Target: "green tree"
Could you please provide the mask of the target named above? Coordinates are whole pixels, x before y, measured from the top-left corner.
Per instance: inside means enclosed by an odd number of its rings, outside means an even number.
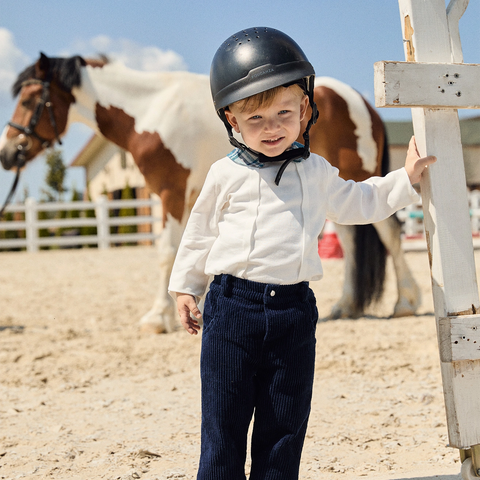
[[[66,235],[71,236],[80,235],[80,227],[66,227],[57,229],[57,236],[64,236]],[[66,219],[80,218],[80,210],[69,209],[71,210],[62,210],[58,212],[59,218]],[[82,200],[82,194],[73,187],[70,201],[74,202]],[[81,245],[72,245],[71,248],[81,248]]]
[[[73,188],[72,191],[71,202],[82,201],[83,197],[82,193],[77,190],[75,189],[77,188]],[[70,218],[79,218],[80,216],[80,211],[78,210],[69,210],[68,213],[67,217]]]
[[[43,199],[41,200],[48,202],[57,202],[62,201],[64,192],[66,191],[64,184],[66,173],[66,168],[63,159],[62,151],[57,149],[52,149],[47,152],[46,158],[47,172],[45,177],[46,189],[42,189]],[[56,212],[39,212],[39,219],[44,216],[44,219],[60,219],[65,218],[66,212],[61,210]],[[62,235],[62,228],[57,228],[50,231],[39,231],[40,236],[58,235]]]
[[[19,232],[16,230],[0,230],[0,239],[10,239],[8,240],[20,238]],[[5,212],[3,218],[0,220],[3,222],[10,222],[15,220],[14,216],[15,217],[13,212]],[[14,248],[12,247],[4,250],[13,251],[17,251],[22,249],[18,248]]]
[[[50,201],[61,201],[64,193],[66,190],[64,184],[66,173],[66,167],[63,161],[62,151],[54,149],[48,153],[46,158],[47,172],[45,180],[48,190],[42,190],[47,196]]]

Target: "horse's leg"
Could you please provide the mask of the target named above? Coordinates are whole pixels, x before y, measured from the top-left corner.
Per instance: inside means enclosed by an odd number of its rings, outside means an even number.
[[[353,226],[341,225],[335,224],[336,232],[343,249],[345,266],[345,275],[341,297],[332,308],[328,319],[353,318],[357,318],[363,314],[363,312],[358,312],[355,306],[354,284],[355,250],[355,230]]]
[[[404,254],[401,245],[401,224],[394,215],[385,220],[374,225],[381,240],[392,257],[395,271],[397,284],[398,298],[394,308],[393,317],[400,317],[414,315],[421,302],[421,292],[406,262]]]
[[[171,297],[168,293],[168,285],[173,265],[182,233],[183,228],[179,222],[170,216],[157,243],[159,255],[159,267],[160,279],[158,291],[152,308],[140,319],[140,328],[142,332],[149,333],[169,333],[174,331],[178,325],[176,305]]]

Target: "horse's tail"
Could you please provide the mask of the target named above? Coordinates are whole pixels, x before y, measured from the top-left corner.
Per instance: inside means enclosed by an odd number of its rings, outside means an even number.
[[[356,311],[363,312],[370,304],[379,300],[383,293],[386,269],[387,251],[380,239],[376,230],[372,225],[355,225],[355,251],[354,296],[354,303]],[[384,177],[389,171],[389,167],[390,161],[387,136],[384,125],[384,146],[382,156],[382,165],[381,172]]]

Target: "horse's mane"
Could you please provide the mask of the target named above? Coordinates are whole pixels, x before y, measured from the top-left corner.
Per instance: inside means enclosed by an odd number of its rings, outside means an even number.
[[[77,55],[68,58],[56,57],[48,58],[49,66],[49,72],[55,79],[61,88],[67,92],[71,92],[72,88],[81,85],[81,77],[80,68],[88,64],[94,66],[102,66],[110,61],[105,55],[101,55],[99,59],[89,59],[85,60],[82,56]],[[35,64],[32,64],[23,70],[18,76],[12,87],[12,94],[15,98],[19,93],[24,82],[28,80],[37,78]]]

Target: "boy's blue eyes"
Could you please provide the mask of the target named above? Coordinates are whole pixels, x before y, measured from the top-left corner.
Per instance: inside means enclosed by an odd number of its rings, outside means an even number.
[[[256,115],[249,118],[253,120],[260,119],[263,117],[261,115]],[[282,115],[283,114],[289,113],[289,111],[287,110],[281,110],[283,111],[279,111],[278,114]]]

